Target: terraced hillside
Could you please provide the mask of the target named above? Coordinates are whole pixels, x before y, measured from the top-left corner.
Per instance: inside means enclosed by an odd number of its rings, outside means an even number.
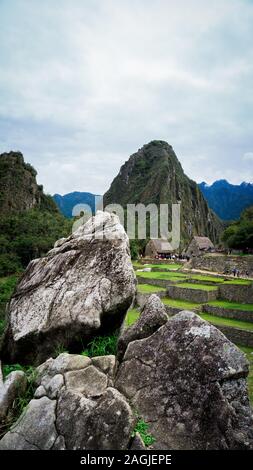
[[[249,293],[253,288],[253,281],[246,279],[237,279],[219,276],[184,271],[181,265],[172,262],[166,265],[134,263],[138,282],[136,301],[136,306],[128,312],[126,319],[126,325],[129,326],[135,322],[139,316],[141,307],[143,306],[148,296],[156,292],[160,297],[166,308],[168,315],[171,316],[183,310],[190,310],[195,312],[221,330],[231,341],[235,343],[246,353],[250,363],[249,388],[251,399],[253,402],[253,303],[249,303]],[[228,300],[231,298],[240,296],[241,302]]]

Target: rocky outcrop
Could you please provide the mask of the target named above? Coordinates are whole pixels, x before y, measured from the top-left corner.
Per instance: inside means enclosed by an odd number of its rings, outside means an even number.
[[[118,343],[118,351],[117,355],[119,359],[122,359],[129,343],[136,340],[151,336],[158,328],[166,323],[168,319],[165,306],[161,302],[159,297],[155,293],[149,297],[144,306],[142,310],[139,318],[134,324],[127,328],[124,328],[119,338]]]
[[[128,448],[131,442],[135,419],[134,413],[123,395],[111,385],[114,381],[116,361],[114,356],[91,358],[63,353],[56,360],[50,359],[40,366],[37,370],[37,389],[34,396],[40,397],[32,400],[19,420],[3,438],[0,442],[0,450],[11,449],[15,450],[22,449],[40,449],[44,450],[59,449],[119,450]]]
[[[92,218],[84,225],[78,228],[69,238],[58,241],[53,249],[43,258],[32,261],[25,272],[10,302],[8,310],[8,327],[5,336],[2,349],[2,356],[7,363],[20,360],[30,363],[35,360],[41,362],[51,356],[59,345],[72,351],[79,350],[86,341],[91,339],[94,334],[98,334],[113,330],[120,326],[135,293],[135,275],[131,263],[128,238],[116,215],[102,212],[98,212],[96,216]]]
[[[148,300],[146,306],[141,313],[140,320],[128,330],[123,330],[119,342],[119,363],[114,356],[91,358],[65,353],[55,359],[51,358],[37,368],[35,396],[14,426],[5,435],[0,442],[0,449],[33,449],[138,450],[145,449],[142,436],[133,432],[138,418],[149,425],[148,432],[152,440],[154,449],[253,449],[253,418],[247,393],[246,379],[248,372],[248,364],[244,355],[217,329],[191,312],[182,312],[169,319],[159,298],[153,294]]]
[[[247,392],[246,377],[248,373],[248,364],[243,354],[217,329],[191,312],[181,312],[173,317],[150,336],[143,339],[133,341],[129,343],[116,377],[116,386],[149,425],[150,429],[156,440],[153,446],[158,449],[242,449],[253,448],[253,419]]]
[[[59,212],[53,198],[43,193],[43,186],[37,184],[36,178],[37,172],[30,164],[24,162],[24,158],[21,152],[17,152],[11,151],[11,152],[0,154],[0,185],[1,189],[0,206],[0,214],[1,216],[12,213],[19,213],[34,208],[41,209],[45,209],[51,212]]]

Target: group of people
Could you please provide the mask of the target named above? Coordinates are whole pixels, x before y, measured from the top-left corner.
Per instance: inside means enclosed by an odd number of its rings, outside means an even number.
[[[235,277],[239,277],[241,276],[245,277],[249,277],[250,274],[248,270],[244,271],[246,272],[241,271],[236,267],[234,267],[231,272],[230,269],[227,268],[224,270],[224,274],[231,274]]]

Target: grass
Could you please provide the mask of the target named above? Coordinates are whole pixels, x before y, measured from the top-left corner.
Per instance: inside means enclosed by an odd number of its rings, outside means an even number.
[[[167,297],[162,299],[162,302],[166,305],[177,308],[182,308],[182,310],[188,310],[195,309],[199,309],[201,305],[198,303],[187,301],[174,299],[168,298]]]
[[[253,348],[238,345],[239,349],[241,349],[246,355],[249,362],[249,374],[247,380],[248,384],[249,398],[252,405],[253,405]]]
[[[212,306],[217,307],[228,309],[234,309],[244,311],[252,311],[253,313],[253,304],[244,304],[226,301],[224,300],[214,300],[216,301],[212,301],[208,302],[208,305]]]
[[[145,446],[148,447],[152,445],[155,441],[156,439],[148,432],[149,426],[143,419],[139,419],[137,422],[135,427],[133,433],[132,437],[134,437],[136,433],[139,433]]]
[[[135,323],[138,319],[140,315],[140,311],[138,309],[134,308],[129,310],[128,311],[125,320],[125,325],[128,327]]]
[[[225,280],[224,283],[226,285],[241,285],[248,286],[252,284],[252,281],[241,279],[232,279],[230,280]]]
[[[181,266],[183,265],[176,263],[172,263],[168,264],[149,264],[144,266],[147,267],[164,270],[177,270],[183,267]]]
[[[187,277],[185,274],[174,272],[137,272],[137,276],[139,276],[143,278],[151,279],[155,279],[168,280],[168,281],[172,280],[183,279],[187,279]]]
[[[239,320],[221,317],[219,317],[212,315],[204,313],[203,315],[201,312],[200,317],[215,325],[221,325],[237,328],[239,328],[243,330],[253,331],[253,323],[248,322]]]
[[[177,287],[189,289],[199,290],[208,291],[216,291],[217,289],[217,287],[215,286],[206,285],[202,284],[196,284],[190,283],[184,282],[186,283],[180,283]]]
[[[167,289],[159,286],[155,286],[148,284],[139,284],[138,287],[138,292],[143,293],[148,293],[165,292],[166,290]]]
[[[145,266],[137,261],[132,261],[132,264],[134,268],[142,268]]]
[[[224,283],[224,279],[222,278],[212,276],[208,276],[199,274],[190,274],[189,277],[189,279],[206,282],[210,282],[220,284]]]
[[[96,336],[92,341],[88,343],[87,348],[80,354],[82,355],[90,357],[94,357],[108,355],[116,355],[117,350],[117,346],[118,334],[115,333],[109,336]]]

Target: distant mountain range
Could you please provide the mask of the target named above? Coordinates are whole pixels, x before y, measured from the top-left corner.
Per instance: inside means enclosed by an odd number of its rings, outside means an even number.
[[[79,204],[85,204],[89,205],[92,210],[93,214],[95,213],[95,197],[102,197],[88,192],[72,192],[67,194],[62,196],[63,195],[55,194],[53,197],[54,200],[62,214],[69,218],[73,216],[72,212],[74,207]]]
[[[225,180],[219,180],[210,185],[202,182],[199,186],[210,208],[223,220],[229,221],[230,220],[238,220],[243,210],[253,204],[253,184],[244,182],[239,185],[234,185]]]
[[[209,206],[221,220],[227,221],[238,220],[243,210],[253,204],[253,184],[244,182],[239,185],[235,185],[231,184],[225,180],[219,180],[210,185],[204,182],[198,185]],[[145,199],[147,203],[152,202],[159,199],[158,194],[162,194],[166,189],[166,181],[161,182],[157,171],[151,178],[146,169],[145,167],[143,186],[142,191],[145,192],[139,195],[140,185],[140,176],[138,176],[137,181],[133,183],[133,187],[128,184],[124,194],[126,199],[122,202],[122,181],[119,182],[119,189],[114,184],[111,191],[116,192],[113,196],[111,192],[109,200],[105,199],[105,204],[113,199],[118,198],[118,203],[132,202],[134,195],[141,196],[140,202]],[[88,204],[95,213],[95,197],[102,197],[88,192],[72,192],[65,195],[55,194],[53,197],[60,211],[68,218],[72,217],[72,208],[78,204]],[[180,197],[180,185],[178,181],[178,197]],[[138,158],[138,165],[140,165],[140,158]],[[151,179],[152,181],[151,188],[149,188]],[[169,178],[170,171],[168,171],[167,176]],[[185,184],[185,180],[183,182],[182,188]],[[148,161],[146,154],[145,161]],[[144,168],[140,169],[143,173]],[[126,167],[128,172],[128,168],[130,164]],[[142,196],[145,193],[145,197]]]

